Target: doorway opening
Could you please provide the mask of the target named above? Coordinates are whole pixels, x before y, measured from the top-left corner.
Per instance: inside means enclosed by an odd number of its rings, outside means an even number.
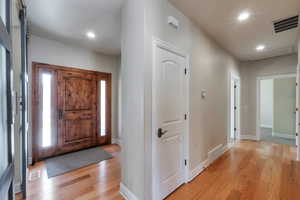
[[[287,74],[289,75],[284,75],[261,77],[257,78],[257,90],[258,100],[257,107],[258,105],[257,114],[257,127],[258,139],[263,141],[275,143],[280,144],[284,144],[292,146],[296,146],[296,74]]]
[[[240,90],[241,86],[240,81],[240,77],[232,73],[230,75],[230,121],[230,126],[229,124],[230,129],[228,139],[228,144],[230,144],[230,145],[234,144],[236,140],[240,137]]]

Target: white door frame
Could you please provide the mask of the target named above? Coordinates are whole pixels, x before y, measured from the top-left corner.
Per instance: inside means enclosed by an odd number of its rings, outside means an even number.
[[[260,114],[261,109],[260,106],[260,93],[261,83],[260,85],[261,80],[276,79],[293,78],[297,78],[297,74],[295,73],[288,73],[284,74],[272,75],[258,76],[256,79],[256,115],[256,138],[258,141],[261,140],[260,123],[261,123]]]
[[[297,75],[296,82],[297,82],[296,89],[296,121],[296,131],[297,135],[296,137],[297,153],[297,159],[299,162],[300,158],[300,144],[299,146],[300,138],[300,115],[300,110],[299,112],[300,106],[300,63],[298,63],[297,68]]]
[[[186,78],[185,105],[187,117],[187,120],[185,120],[185,132],[183,136],[184,139],[183,144],[183,150],[184,148],[183,157],[183,163],[185,159],[187,164],[184,167],[184,173],[182,176],[185,184],[189,179],[189,139],[189,124],[190,120],[189,105],[189,99],[190,77],[190,66],[189,55],[184,51],[178,48],[171,44],[156,38],[153,38],[152,42],[152,46],[153,50],[152,49],[153,57],[152,64],[153,62],[152,71],[152,116],[152,136],[151,140],[152,152],[152,196],[154,200],[157,200],[159,195],[157,187],[158,183],[158,169],[156,168],[157,164],[157,157],[155,151],[155,137],[157,137],[157,129],[159,128],[156,123],[157,119],[156,106],[156,90],[157,86],[156,75],[156,54],[157,48],[165,49],[181,56],[186,59],[186,67],[185,65],[187,71]]]
[[[234,120],[234,114],[233,116],[231,111],[232,99],[232,95],[234,95],[233,90],[235,89],[233,88],[232,87],[232,81],[238,82],[239,87],[238,88],[238,99],[237,116],[238,125],[235,137],[235,139],[239,139],[240,137],[241,118],[240,118],[241,96],[241,79],[239,75],[233,72],[230,72],[229,75],[229,97],[228,114],[229,112],[228,123],[228,134],[227,138],[229,146],[230,145],[232,145],[231,137],[231,133],[232,129],[231,124],[232,120]]]

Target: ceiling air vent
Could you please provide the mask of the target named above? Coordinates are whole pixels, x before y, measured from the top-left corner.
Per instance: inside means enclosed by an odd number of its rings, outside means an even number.
[[[299,23],[299,15],[291,17],[285,19],[279,20],[272,22],[274,23],[274,27],[275,33],[278,33],[292,29],[297,28]]]

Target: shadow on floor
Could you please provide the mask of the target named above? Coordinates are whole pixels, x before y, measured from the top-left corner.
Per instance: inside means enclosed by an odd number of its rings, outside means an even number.
[[[261,140],[264,141],[280,144],[286,144],[292,146],[296,146],[296,142],[295,139],[287,139],[274,136],[272,136],[272,129],[270,128],[261,128]]]

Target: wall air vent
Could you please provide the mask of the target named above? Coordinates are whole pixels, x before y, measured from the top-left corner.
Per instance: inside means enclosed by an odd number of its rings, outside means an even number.
[[[273,22],[274,26],[274,29],[275,33],[278,33],[286,31],[292,29],[297,28],[299,24],[299,15],[291,17],[284,19],[278,20]]]

